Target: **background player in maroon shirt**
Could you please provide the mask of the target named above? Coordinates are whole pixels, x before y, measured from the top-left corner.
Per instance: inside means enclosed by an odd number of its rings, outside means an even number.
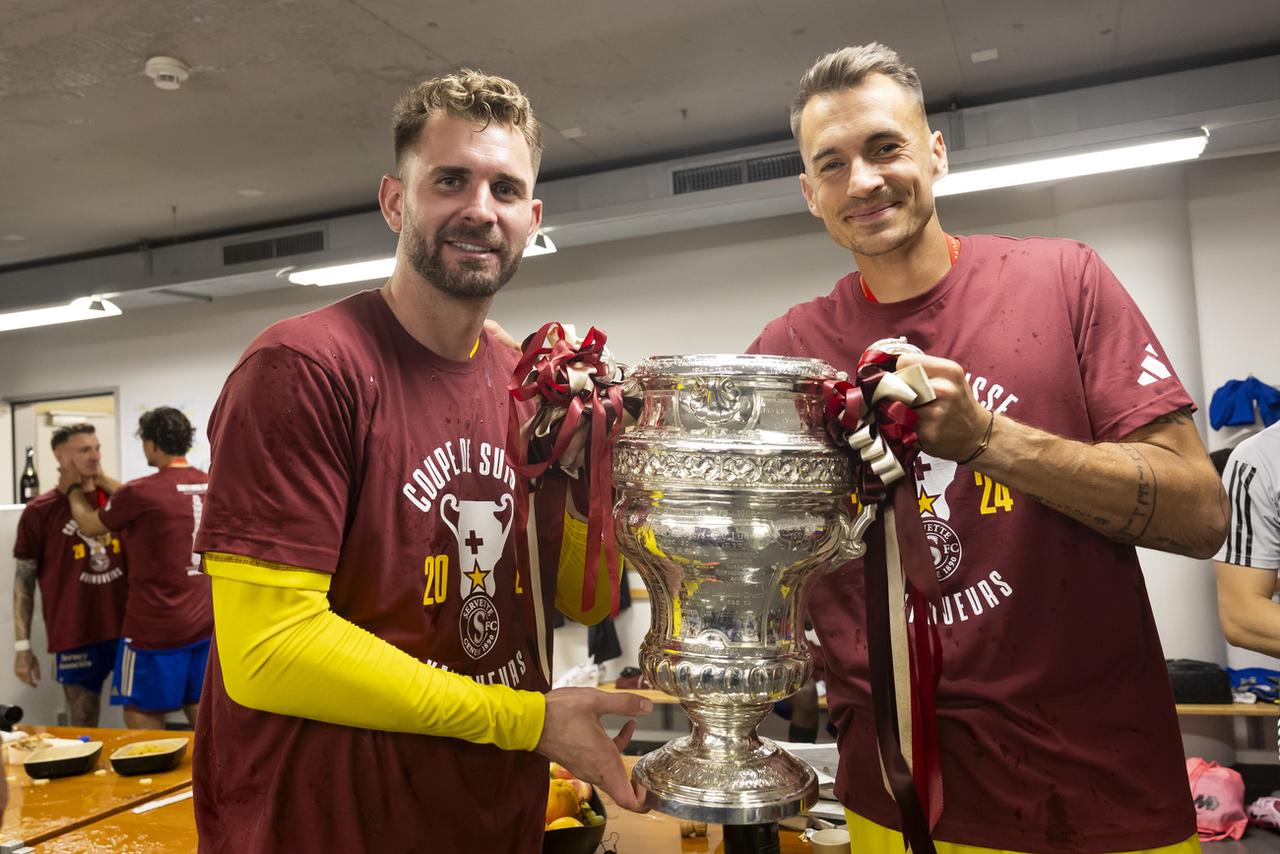
[[[928,130],[918,76],[891,50],[875,43],[827,54],[806,73],[792,107],[792,125],[805,165],[800,184],[809,207],[859,267],[829,295],[795,307],[769,325],[751,347],[752,352],[817,356],[851,373],[863,351],[880,338],[904,336],[931,356],[903,356],[898,365],[923,364],[938,398],[917,410],[922,456],[912,474],[941,589],[942,608],[930,615],[940,630],[944,658],[937,701],[944,807],[934,834],[943,853],[954,844],[1034,852],[1199,851],[1169,683],[1134,544],[1204,558],[1212,555],[1226,534],[1226,501],[1190,415],[1192,404],[1134,302],[1092,249],[1063,240],[947,236],[937,221],[932,186],[948,172],[942,134]],[[836,792],[850,810],[854,851],[902,851],[897,812],[884,787],[871,719],[861,568],[853,563],[818,579],[809,606],[828,665],[828,697],[842,752]]]
[[[525,95],[510,81],[464,70],[411,89],[394,112],[397,170],[383,178],[378,199],[389,227],[399,235],[395,271],[386,285],[270,327],[252,343],[228,379],[209,422],[212,456],[209,491],[197,544],[212,582],[216,634],[198,720],[194,756],[196,813],[201,851],[541,851],[550,758],[606,789],[624,808],[641,805],[619,756],[635,722],[611,739],[600,724],[601,713],[636,715],[650,708],[642,698],[584,689],[548,691],[551,631],[546,616],[556,597],[560,542],[515,526],[516,477],[505,456],[509,380],[518,355],[481,328],[494,295],[511,277],[540,222],[541,204],[532,196],[540,148],[538,126]],[[516,572],[515,537],[537,540],[528,578]]]
[[[57,487],[33,499],[21,514],[14,552],[17,562],[14,586],[15,671],[19,679],[34,687],[41,676],[39,662],[30,647],[30,630],[34,604],[35,583],[39,583],[50,653],[55,655],[57,680],[63,685],[72,726],[96,726],[99,719],[101,686],[114,664],[126,597],[121,541],[109,535],[93,537],[80,530],[71,515],[69,501]],[[105,503],[108,494],[117,484],[103,474],[100,464],[100,446],[91,423],[59,428],[50,442],[66,484],[88,495],[94,503]]]
[[[141,415],[137,432],[148,464],[159,469],[156,473],[121,485],[102,509],[93,508],[78,489],[69,493],[72,513],[82,532],[97,536],[112,531],[119,534],[130,557],[127,605],[113,679],[111,704],[124,705],[124,720],[130,728],[163,729],[166,713],[182,708],[193,724],[209,648],[213,621],[209,579],[199,571],[199,559],[193,550],[208,480],[206,473],[187,464],[186,458],[195,432],[185,415],[172,407],[159,407]]]

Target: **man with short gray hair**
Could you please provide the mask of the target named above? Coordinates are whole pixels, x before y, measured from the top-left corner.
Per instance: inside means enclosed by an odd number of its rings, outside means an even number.
[[[805,74],[790,115],[805,167],[799,183],[809,208],[858,266],[827,295],[797,306],[765,327],[750,352],[817,357],[853,374],[865,350],[879,340],[902,336],[929,355],[901,355],[896,368],[923,365],[938,399],[915,410],[921,453],[903,488],[914,488],[941,595],[938,605],[906,617],[935,624],[941,644],[941,679],[936,698],[942,812],[932,832],[939,852],[1002,850],[1065,854],[1151,850],[1169,854],[1199,851],[1169,679],[1134,545],[1209,558],[1226,534],[1226,501],[1191,417],[1193,404],[1136,304],[1094,251],[1074,241],[950,235],[939,224],[932,186],[949,171],[944,137],[928,127],[918,75],[888,47],[873,43],[825,55]],[[883,781],[870,687],[864,566],[856,561],[816,580],[809,608],[828,663],[828,698],[842,756],[835,791],[848,810],[854,852],[902,852],[901,816]],[[913,797],[927,771],[903,787]]]

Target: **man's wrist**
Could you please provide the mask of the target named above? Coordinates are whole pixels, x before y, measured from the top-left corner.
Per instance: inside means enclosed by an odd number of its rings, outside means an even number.
[[[510,716],[502,729],[506,730],[510,741],[508,745],[498,745],[510,749],[531,751],[536,749],[541,740],[546,721],[547,710],[546,695],[541,692],[518,689],[514,691],[515,700],[506,711]]]
[[[995,413],[992,409],[990,416],[985,432],[976,449],[968,456],[964,459],[957,462],[965,466],[980,456],[987,450],[991,439],[995,421]]]
[[[16,652],[31,651],[31,644],[30,639],[17,639],[14,644],[14,648]]]
[[[83,491],[83,488],[80,482],[76,482],[69,485],[64,492],[65,495],[70,496],[73,492],[78,490]]]

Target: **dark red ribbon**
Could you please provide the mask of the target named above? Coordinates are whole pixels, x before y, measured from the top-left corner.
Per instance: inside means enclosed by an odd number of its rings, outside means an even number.
[[[887,484],[859,456],[855,461],[855,492],[861,504],[892,504],[900,557],[906,581],[907,612],[914,616],[907,632],[910,662],[913,768],[909,770],[902,753],[893,672],[890,621],[897,609],[891,609],[883,531],[869,537],[864,561],[870,676],[878,742],[889,784],[899,808],[905,842],[916,852],[933,852],[930,832],[940,818],[943,803],[936,719],[936,694],[941,672],[941,645],[936,626],[930,618],[930,605],[940,605],[940,591],[910,476],[921,448],[915,429],[919,417],[909,405],[886,397],[870,406],[882,377],[896,369],[897,356],[878,350],[867,350],[859,360],[853,379],[827,379],[822,389],[826,427],[831,438],[844,447],[852,433],[869,424],[871,440],[880,439],[908,476]]]
[[[589,419],[585,469],[588,487],[588,528],[583,577],[582,607],[585,612],[595,605],[599,557],[602,544],[611,584],[611,614],[616,616],[619,606],[619,562],[612,517],[611,445],[622,429],[624,406],[621,384],[611,378],[604,357],[605,334],[592,326],[578,347],[566,341],[563,325],[555,322],[546,324],[524,341],[522,354],[507,389],[514,403],[510,408],[507,445],[517,471],[524,475],[517,488],[515,522],[520,534],[516,539],[517,570],[528,573],[529,562],[527,532],[529,493],[548,470],[560,463],[584,417]],[[549,444],[524,433],[518,404],[537,399],[539,408],[562,407],[566,410]],[[570,368],[595,368],[592,382],[575,393],[570,384]],[[547,334],[555,329],[559,340],[546,347]]]

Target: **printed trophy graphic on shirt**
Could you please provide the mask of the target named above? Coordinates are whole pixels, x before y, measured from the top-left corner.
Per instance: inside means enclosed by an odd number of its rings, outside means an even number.
[[[496,643],[500,627],[498,614],[492,600],[496,590],[495,572],[514,519],[514,498],[509,494],[503,494],[501,501],[458,500],[452,493],[442,496],[440,504],[441,518],[454,534],[458,547],[460,593],[463,601],[459,629],[463,648],[474,660],[483,657]],[[455,513],[456,520],[450,518]]]
[[[948,522],[951,516],[951,510],[946,497],[946,492],[953,482],[958,465],[953,461],[937,458],[921,453],[914,464],[918,503],[926,538],[928,542],[938,581],[944,581],[955,573],[959,567],[962,556],[962,548],[959,538]]]
[[[106,545],[100,538],[88,536],[77,530],[78,535],[87,547],[89,554],[89,568],[92,573],[98,574],[107,572],[109,565],[109,559]]]
[[[87,584],[97,585],[108,584],[123,576],[123,569],[119,566],[112,566],[109,549],[119,550],[111,535],[107,534],[97,537],[92,537],[83,533],[74,519],[68,519],[62,530],[63,536],[79,538],[80,542],[72,544],[72,557],[76,560],[88,559],[88,566],[80,572],[80,581]]]
[[[951,512],[946,496],[946,490],[953,482],[957,466],[954,461],[931,457],[927,454],[921,453],[914,468],[922,515],[927,514],[944,521],[950,520]]]

